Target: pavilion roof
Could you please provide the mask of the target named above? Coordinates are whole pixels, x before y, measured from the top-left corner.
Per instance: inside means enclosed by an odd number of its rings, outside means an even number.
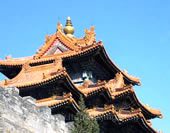
[[[10,80],[1,81],[0,84],[2,86],[14,86],[20,89],[23,88],[31,87],[45,84],[49,84],[54,81],[58,79],[65,78],[69,85],[77,92],[82,94],[86,99],[94,94],[103,92],[103,91],[107,92],[108,97],[112,100],[115,100],[126,95],[130,94],[135,102],[133,103],[140,109],[128,111],[121,110],[117,113],[112,105],[107,105],[103,108],[98,108],[88,109],[87,111],[91,117],[96,118],[102,117],[106,115],[113,115],[113,118],[119,122],[125,122],[130,121],[135,119],[140,121],[143,126],[154,132],[157,132],[153,129],[152,129],[146,119],[147,119],[144,114],[148,114],[149,118],[162,117],[161,111],[152,109],[148,106],[143,105],[138,99],[133,89],[133,85],[141,85],[139,78],[128,75],[127,71],[122,71],[109,57],[101,41],[96,43],[94,27],[91,27],[90,31],[86,29],[85,32],[85,36],[82,38],[77,38],[72,35],[70,36],[64,34],[62,25],[58,22],[57,31],[51,36],[47,35],[44,43],[36,53],[35,55],[27,57],[17,58],[12,58],[8,55],[5,60],[0,60],[0,71],[3,71],[3,69],[12,69],[16,67],[20,67],[21,69],[17,76],[16,76]],[[97,53],[101,55],[105,63],[105,64],[109,66],[108,68],[115,69],[117,73],[114,79],[107,81],[99,81],[95,84],[91,84],[90,81],[85,81],[83,85],[78,87],[72,81],[65,69],[62,65],[64,60],[75,60],[78,58],[92,54],[93,53]],[[53,96],[49,98],[41,99],[36,101],[36,106],[48,106],[54,108],[67,104],[71,104],[78,112],[79,108],[76,102],[73,98],[71,93],[60,96]],[[51,54],[49,52],[54,46],[57,42],[63,46],[65,50],[63,51],[58,48]],[[128,85],[124,83],[125,79],[130,81]]]

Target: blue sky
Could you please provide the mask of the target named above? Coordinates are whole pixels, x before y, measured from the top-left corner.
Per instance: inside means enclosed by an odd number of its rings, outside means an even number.
[[[58,20],[65,26],[65,21],[68,16],[72,17],[72,22],[75,28],[75,37],[84,37],[84,29],[88,28],[95,25],[96,37],[97,40],[102,40],[107,52],[111,58],[121,69],[125,69],[132,75],[140,77],[143,86],[136,86],[135,90],[140,101],[145,104],[149,104],[151,108],[161,109],[165,118],[152,120],[153,126],[156,130],[161,130],[165,133],[170,132],[169,124],[170,122],[170,89],[169,85],[170,81],[170,9],[170,1],[166,0],[121,0],[117,1],[113,0],[107,0],[103,1],[97,0],[90,1],[90,0],[83,1],[77,0],[67,0],[63,1],[51,0],[47,1],[43,0],[31,0],[27,1],[19,0],[4,0],[0,2],[0,58],[3,59],[7,55],[12,55],[12,57],[20,57],[33,55],[38,48],[42,45],[45,39],[45,35],[49,34],[53,34],[56,30]],[[5,78],[0,74],[0,80]]]

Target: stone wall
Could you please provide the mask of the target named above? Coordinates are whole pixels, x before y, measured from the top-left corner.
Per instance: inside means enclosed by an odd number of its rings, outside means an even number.
[[[71,129],[73,128],[73,123],[65,123],[65,117],[59,114],[57,115],[51,115],[51,111],[50,108],[46,107],[39,107],[35,106],[35,101],[36,100],[31,97],[25,97],[23,98],[19,96],[19,90],[16,88],[10,87],[6,88],[0,87],[0,133],[71,133]]]

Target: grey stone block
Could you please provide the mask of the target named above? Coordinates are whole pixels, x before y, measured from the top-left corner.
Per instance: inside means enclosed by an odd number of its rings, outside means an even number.
[[[23,97],[24,103],[25,101],[30,103],[32,104],[35,104],[36,100],[30,96],[25,96],[27,97]]]
[[[55,133],[71,133],[71,129],[74,127],[74,123],[65,123],[65,117],[59,114],[55,116],[51,115],[51,109],[47,107],[37,107],[35,104],[35,99],[31,97],[25,97],[23,98],[19,96],[19,91],[17,88],[9,87],[6,88],[0,87],[0,133],[12,132],[19,133],[48,133],[46,132]]]

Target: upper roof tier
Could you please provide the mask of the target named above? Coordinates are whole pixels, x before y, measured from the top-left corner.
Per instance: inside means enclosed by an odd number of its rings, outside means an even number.
[[[64,28],[64,32],[63,31],[63,26],[62,26],[59,21],[58,24],[56,32],[52,35],[46,35],[46,38],[44,44],[36,51],[35,55],[29,57],[15,58],[11,58],[10,56],[6,56],[7,61],[4,64],[3,62],[5,61],[0,60],[0,65],[17,65],[23,64],[24,61],[32,59],[38,59],[43,57],[41,56],[45,56],[57,54],[70,51],[77,51],[75,52],[81,51],[92,46],[94,42],[96,42],[95,36],[94,27],[91,27],[91,30],[85,29],[85,36],[82,38],[76,38],[76,37],[72,35],[74,31],[71,31],[72,26],[70,17],[68,17],[66,27]],[[13,62],[11,61],[15,61],[15,63]],[[65,35],[64,33],[65,32]],[[8,63],[9,61],[9,64]]]
[[[9,78],[14,78],[21,70],[21,68],[28,60],[30,65],[33,66],[36,64],[46,64],[49,62],[53,62],[57,56],[57,58],[68,59],[76,58],[79,56],[85,55],[89,53],[91,53],[97,49],[99,49],[97,52],[101,54],[106,62],[106,65],[110,67],[108,68],[115,69],[119,72],[122,72],[126,79],[132,81],[134,85],[135,84],[140,85],[140,81],[138,78],[130,76],[125,72],[121,71],[119,67],[114,63],[111,61],[105,50],[101,41],[100,41],[96,43],[94,27],[91,27],[91,30],[86,29],[85,32],[85,36],[82,38],[77,38],[72,35],[73,32],[72,32],[70,27],[72,26],[70,17],[69,19],[68,17],[67,23],[65,29],[65,33],[67,34],[64,34],[62,25],[58,21],[57,32],[50,36],[48,34],[44,43],[36,53],[35,55],[27,57],[17,58],[12,58],[9,56],[6,57],[6,60],[0,60],[0,72],[1,72]]]

